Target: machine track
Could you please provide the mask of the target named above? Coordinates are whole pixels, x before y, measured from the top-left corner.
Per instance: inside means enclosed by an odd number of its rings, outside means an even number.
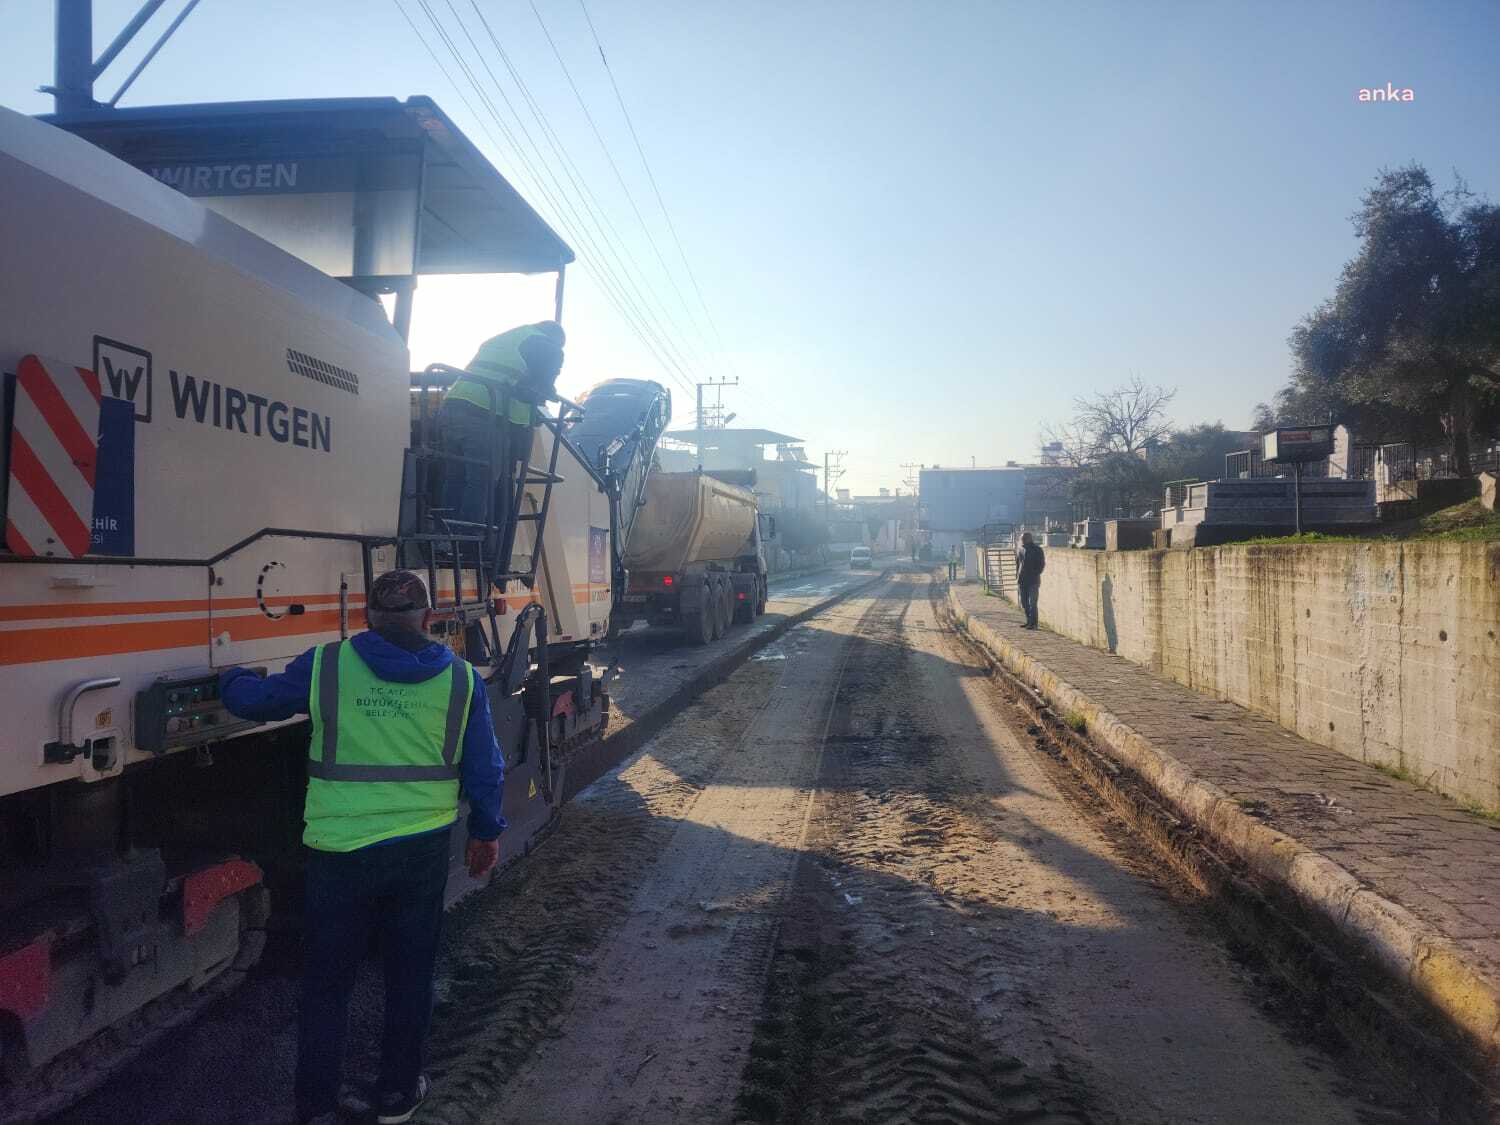
[[[196,987],[183,984],[90,1038],[70,1048],[20,1082],[0,1088],[0,1125],[18,1125],[61,1113],[128,1066],[173,1029],[190,1022],[221,997],[235,991],[266,950],[267,933],[263,928],[243,930],[238,954],[212,978]],[[267,912],[262,908],[250,912],[263,918]],[[264,888],[256,887],[252,893],[264,895]]]

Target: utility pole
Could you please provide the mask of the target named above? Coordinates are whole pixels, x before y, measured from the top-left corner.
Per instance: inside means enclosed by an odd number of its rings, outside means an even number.
[[[831,525],[831,514],[832,486],[843,476],[842,458],[847,456],[848,451],[825,451],[824,463],[825,523]]]
[[[73,114],[94,107],[93,86],[92,0],[55,0],[55,57],[53,94],[58,114]]]
[[[165,0],[144,0],[137,11],[96,60],[93,56],[93,21],[92,0],[55,0],[55,30],[54,85],[40,90],[54,97],[56,111],[63,116],[93,109],[114,107],[201,0],[189,0],[136,65],[110,100],[101,104],[94,96],[95,83],[162,5]]]
[[[695,427],[698,432],[697,454],[701,465],[703,453],[702,433],[710,428],[722,428],[722,422],[713,427],[707,425],[704,403],[704,388],[721,388],[727,386],[738,386],[740,381],[737,375],[733,381],[722,378],[716,381],[712,379],[695,384],[696,396],[696,404]],[[716,420],[722,416],[722,402],[721,397],[716,412]]]

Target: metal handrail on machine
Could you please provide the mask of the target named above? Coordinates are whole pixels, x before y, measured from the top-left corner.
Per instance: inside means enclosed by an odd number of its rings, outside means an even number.
[[[501,657],[493,591],[515,580],[534,590],[553,486],[565,480],[556,472],[565,428],[583,417],[582,407],[557,395],[558,415],[539,418],[540,425],[552,431],[553,439],[546,470],[531,464],[530,447],[518,453],[505,447],[503,467],[498,456],[511,439],[496,424],[484,458],[466,457],[445,449],[435,433],[436,412],[432,405],[433,392],[445,390],[460,377],[469,377],[487,389],[489,419],[498,424],[511,402],[510,387],[492,376],[442,364],[431,364],[411,380],[417,402],[417,430],[412,448],[415,510],[414,526],[403,530],[397,541],[403,564],[410,564],[411,547],[426,567],[434,594],[434,608],[455,612],[463,624],[471,612],[481,612],[489,623],[492,652]],[[461,520],[432,505],[432,466],[480,465],[495,486],[485,490],[484,522]],[[533,545],[527,569],[510,567],[517,531],[522,521],[534,524]],[[453,605],[438,605],[436,593],[439,554],[445,554],[455,582]],[[474,570],[479,585],[475,602],[464,601],[462,576],[465,570]],[[521,511],[527,487],[542,485],[542,499],[535,512]],[[497,519],[495,500],[505,468],[508,505],[502,519]],[[490,564],[503,565],[506,569],[489,571]]]

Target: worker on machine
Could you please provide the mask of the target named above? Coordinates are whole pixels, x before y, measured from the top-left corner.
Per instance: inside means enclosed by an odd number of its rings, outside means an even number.
[[[556,396],[555,382],[564,361],[565,332],[555,320],[517,327],[484,341],[466,370],[499,382],[499,388],[464,374],[449,387],[438,413],[444,451],[469,461],[451,461],[445,468],[444,506],[453,518],[473,525],[486,523],[486,498],[495,496],[494,525],[503,526],[508,515],[509,489],[496,489],[497,480],[511,481],[518,462],[524,464],[531,451],[532,431],[539,419],[538,405]],[[487,467],[493,446],[495,478],[491,479]]]
[[[449,867],[449,842],[462,788],[470,803],[466,860],[470,876],[483,877],[498,859],[503,769],[483,680],[472,666],[427,634],[432,604],[421,578],[409,571],[389,571],[375,580],[367,601],[368,632],[307,650],[279,674],[262,678],[246,668],[230,668],[220,678],[224,707],[241,718],[272,722],[307,713],[312,718],[305,806],[306,884],[296,1097],[301,1121],[337,1121],[349,1002],[356,972],[373,932],[378,934],[384,968],[385,1024],[374,1118],[385,1125],[408,1121],[429,1092],[422,1057],[431,1014],[433,980]]]

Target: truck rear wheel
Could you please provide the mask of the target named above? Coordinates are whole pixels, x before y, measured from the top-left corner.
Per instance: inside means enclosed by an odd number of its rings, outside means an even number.
[[[722,580],[722,588],[724,631],[726,635],[737,619],[735,612],[736,601],[733,582],[732,578],[727,577]]]
[[[715,612],[715,629],[714,636],[715,640],[722,638],[728,632],[729,618],[727,591],[727,583],[722,579],[716,579],[713,588],[713,604]]]
[[[690,643],[697,645],[705,645],[714,639],[716,632],[717,608],[714,596],[714,588],[706,582],[701,590],[696,609],[683,622],[684,630]]]
[[[766,612],[768,599],[768,579],[762,575],[758,582],[758,589],[755,613],[756,617],[762,615]]]

